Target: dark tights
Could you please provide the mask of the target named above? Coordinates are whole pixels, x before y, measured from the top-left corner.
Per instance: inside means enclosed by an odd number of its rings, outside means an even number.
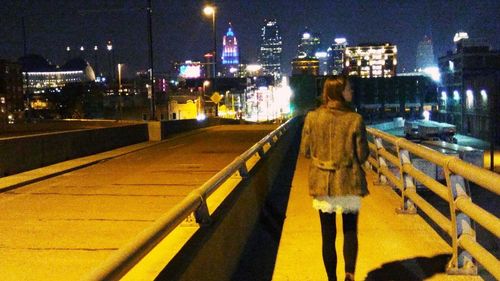
[[[336,281],[336,272],[337,258],[335,246],[336,229],[335,218],[335,213],[332,214],[328,213],[324,213],[320,211],[320,217],[322,233],[322,238],[323,244],[322,248],[323,258],[329,281]],[[354,273],[358,249],[357,226],[358,213],[352,214],[342,214],[343,222],[344,244],[345,271],[347,272]]]

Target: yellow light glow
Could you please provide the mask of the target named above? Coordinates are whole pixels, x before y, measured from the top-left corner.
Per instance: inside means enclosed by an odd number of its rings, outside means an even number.
[[[215,12],[215,8],[211,6],[205,6],[203,10],[204,14],[208,16],[214,14]]]

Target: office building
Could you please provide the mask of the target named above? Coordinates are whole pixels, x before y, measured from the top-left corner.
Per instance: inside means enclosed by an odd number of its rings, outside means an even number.
[[[5,60],[0,60],[0,123],[7,121],[10,115],[12,121],[13,115],[24,110],[23,85],[23,80],[22,76],[21,65],[17,63],[12,62]]]
[[[259,53],[259,62],[262,67],[262,75],[268,75],[273,76],[278,79],[281,75],[282,70],[281,65],[283,44],[278,25],[275,19],[272,20],[266,20],[264,25],[261,30],[261,39]]]
[[[320,61],[316,58],[304,57],[306,58],[296,58],[292,60],[292,76],[295,75],[311,75],[315,76],[319,75]]]
[[[239,61],[239,51],[237,39],[232,28],[231,22],[229,23],[229,27],[226,33],[223,38],[223,48],[222,57],[223,73],[225,77],[235,77],[237,76]]]
[[[344,67],[344,63],[345,49],[348,43],[346,38],[335,38],[334,43],[327,49],[328,65],[328,74],[339,75],[343,73]]]
[[[416,60],[416,71],[420,72],[432,67],[436,67],[436,62],[435,62],[433,49],[432,42],[431,38],[425,36],[423,40],[419,42],[418,47],[417,45]]]
[[[396,75],[397,57],[397,46],[389,43],[385,43],[381,44],[362,44],[355,46],[346,47],[345,52],[345,67],[349,76],[359,76],[362,78],[376,78],[381,77],[388,78]]]
[[[320,39],[320,35],[317,33],[311,33],[307,27],[303,33],[302,33],[300,41],[298,46],[296,58],[316,58],[316,53],[321,50],[320,49],[321,40]]]
[[[498,80],[500,80],[500,51],[491,49],[488,43],[479,39],[471,39],[466,32],[459,32],[454,36],[455,49],[438,59],[442,80],[442,85],[439,90],[440,110],[438,120],[456,125],[461,133],[487,140],[491,138],[491,128],[498,128],[500,118],[498,108],[500,108]],[[500,142],[496,136],[495,141]]]

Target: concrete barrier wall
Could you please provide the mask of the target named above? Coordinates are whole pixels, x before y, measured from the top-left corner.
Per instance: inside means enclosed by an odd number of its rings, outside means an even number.
[[[212,118],[200,122],[196,120],[181,120],[150,122],[134,122],[106,120],[65,121],[61,120],[44,121],[34,124],[19,124],[15,127],[11,127],[11,132],[32,132],[37,135],[32,135],[0,139],[0,177],[14,174],[68,160],[150,140],[161,140],[173,134],[211,126],[229,124],[240,124],[239,120]],[[59,130],[63,132],[36,134],[37,131]],[[156,131],[157,137],[151,138],[151,131]],[[93,129],[76,129],[85,127]]]
[[[258,222],[261,211],[275,181],[289,149],[298,132],[297,121],[271,151],[255,167],[251,172],[250,177],[240,183],[215,212],[212,216],[213,221],[211,225],[203,227],[194,235],[155,280],[177,280],[190,281],[194,280],[215,281],[231,280],[233,274],[237,267],[247,242]]]
[[[82,129],[91,128],[97,128],[119,126],[130,124],[134,124],[145,123],[138,121],[126,121],[104,120],[39,120],[35,123],[29,123],[7,124],[0,124],[0,131],[7,133],[28,132],[32,132],[34,133],[44,131],[62,131]]]
[[[55,163],[93,154],[141,142],[148,141],[147,123],[114,127],[70,131],[66,132],[52,133],[0,139],[0,176],[5,176],[53,164]]]
[[[171,120],[172,121],[161,121],[161,133],[162,139],[165,139],[166,137],[176,133],[184,132],[196,129],[219,125],[240,124],[239,120],[230,119],[214,118],[210,118],[202,121],[199,121],[195,119]]]

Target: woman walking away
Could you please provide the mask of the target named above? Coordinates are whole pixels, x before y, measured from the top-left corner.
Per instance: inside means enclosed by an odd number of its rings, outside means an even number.
[[[317,109],[308,113],[306,117],[302,133],[301,151],[307,158],[311,158],[309,173],[309,193],[313,198],[313,207],[319,211],[322,234],[322,247],[323,259],[329,281],[337,281],[336,273],[337,257],[335,247],[336,228],[335,219],[335,213],[341,213],[343,221],[345,267],[346,275],[345,280],[354,280],[355,267],[358,249],[357,228],[358,213],[361,205],[361,197],[368,194],[365,176],[362,166],[368,156],[368,146],[366,138],[366,129],[362,117],[351,110],[348,103],[352,101],[352,92],[348,80],[344,77],[330,77],[325,81],[322,94],[323,104]]]

